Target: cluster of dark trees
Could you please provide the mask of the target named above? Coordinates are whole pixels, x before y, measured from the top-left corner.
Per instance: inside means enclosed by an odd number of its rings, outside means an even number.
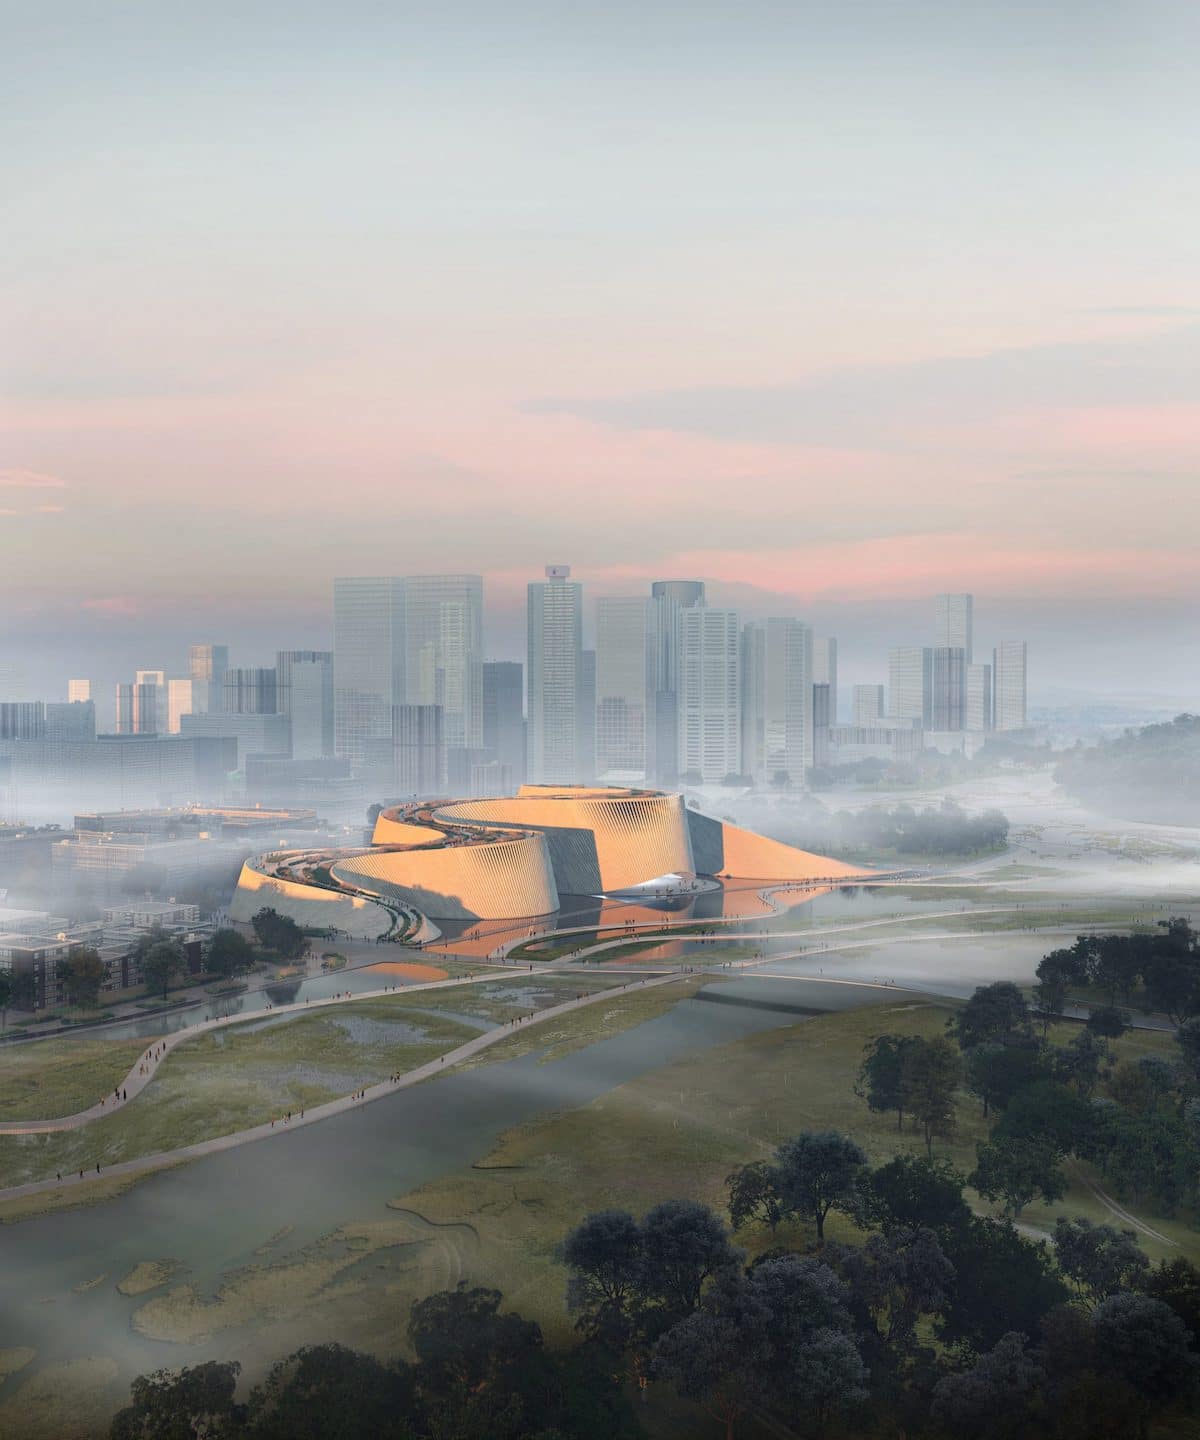
[[[721,1216],[695,1201],[666,1201],[639,1218],[623,1210],[590,1214],[560,1246],[581,1343],[559,1354],[547,1350],[537,1324],[500,1310],[500,1293],[464,1286],[414,1304],[408,1330],[412,1360],[383,1361],[333,1344],[304,1349],[280,1362],[243,1403],[236,1400],[237,1363],[214,1363],[141,1377],[111,1428],[112,1440],[584,1440],[633,1440],[648,1433],[630,1397],[661,1386],[702,1407],[734,1438],[749,1420],[776,1435],[930,1436],[930,1440],[1006,1440],[1035,1435],[1070,1440],[1136,1435],[1185,1433],[1200,1371],[1200,1271],[1182,1259],[1152,1267],[1130,1233],[1063,1218],[1048,1246],[1024,1239],[1009,1221],[976,1217],[963,1198],[965,1179],[944,1161],[908,1153],[872,1170],[852,1140],[831,1133],[798,1136],[779,1149],[797,1214],[813,1221],[832,1204],[868,1232],[861,1246],[817,1240],[802,1251],[773,1247],[748,1264]]]
[[[810,799],[798,813],[787,815],[787,834],[782,833],[782,825],[772,817],[771,829],[778,837],[818,853],[852,854],[867,851],[890,850],[900,854],[949,855],[971,855],[1003,849],[1007,843],[1009,824],[1006,816],[996,809],[970,814],[948,798],[938,806],[919,809],[905,803],[890,807],[876,807],[854,812],[828,810],[817,801]]]
[[[240,932],[230,928],[223,928],[214,932],[208,943],[205,954],[205,968],[209,973],[225,979],[234,978],[249,971],[255,963],[255,954],[253,946]]]
[[[413,1304],[407,1332],[413,1360],[377,1358],[334,1343],[307,1347],[280,1361],[242,1403],[236,1397],[241,1366],[236,1362],[208,1362],[176,1372],[160,1371],[135,1380],[130,1402],[112,1421],[110,1440],[372,1440],[633,1440],[641,1433],[618,1365],[601,1345],[582,1345],[560,1353],[547,1350],[539,1325],[502,1310],[499,1291],[462,1286]]]
[[[1200,716],[1183,713],[1170,722],[1148,726],[1087,748],[1079,744],[1062,758],[1054,771],[1057,783],[1086,804],[1114,813],[1159,823],[1192,825],[1200,808]]]
[[[1095,988],[1113,1008],[1118,1000],[1129,1005],[1136,996],[1143,1011],[1164,1013],[1177,1024],[1200,1012],[1200,937],[1184,916],[1159,922],[1155,932],[1078,936],[1073,947],[1053,951],[1038,964],[1035,996],[1040,1013],[1049,1018],[1059,1015],[1069,994],[1084,986]]]
[[[854,1141],[835,1132],[800,1134],[778,1148],[770,1208],[748,1197],[761,1191],[760,1166],[745,1166],[729,1177],[731,1217],[737,1226],[758,1219],[773,1227],[786,1215],[811,1222],[816,1242],[803,1251],[771,1247],[748,1265],[718,1215],[694,1201],[665,1201],[639,1220],[624,1210],[592,1214],[566,1238],[560,1253],[570,1272],[568,1300],[585,1340],[620,1356],[637,1382],[664,1384],[703,1407],[733,1435],[750,1418],[766,1433],[984,1437],[1129,1435],[1154,1418],[1186,1413],[1200,1370],[1191,1336],[1200,1332],[1200,1272],[1183,1260],[1152,1269],[1130,1234],[1080,1220],[1059,1222],[1051,1248],[1024,1239],[1010,1221],[975,1217],[964,1199],[965,1178],[943,1161],[908,1153],[872,1171]],[[868,1234],[861,1246],[824,1241],[820,1232],[830,1207],[844,1211]]]
[[[308,943],[303,930],[291,917],[282,915],[270,907],[264,907],[252,917],[251,924],[260,945],[285,960],[299,959],[304,953]]]
[[[980,1100],[985,1118],[994,1119],[988,1139],[979,1145],[970,1184],[1015,1216],[1036,1197],[1052,1203],[1066,1192],[1063,1164],[1072,1156],[1093,1163],[1122,1199],[1151,1204],[1161,1213],[1171,1214],[1200,1208],[1200,1017],[1191,1017],[1176,1031],[1174,1055],[1149,1054],[1119,1063],[1110,1043],[1129,1027],[1129,1014],[1114,1006],[1098,1006],[1065,1045],[1051,1043],[1034,1021],[1050,1019],[1061,1010],[1040,993],[1035,1010],[1014,984],[1003,982],[979,988],[949,1023],[956,1047],[945,1038],[880,1034],[866,1048],[857,1088],[872,1109],[896,1113],[898,1127],[907,1119],[922,1128],[927,1141],[954,1133],[956,1092],[963,1086]],[[1085,937],[1080,946],[1101,945],[1110,937]],[[937,1066],[930,1063],[934,1051],[942,1058]]]

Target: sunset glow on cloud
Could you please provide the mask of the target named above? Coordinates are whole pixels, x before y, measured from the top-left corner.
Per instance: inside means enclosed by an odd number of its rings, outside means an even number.
[[[523,584],[549,560],[569,560],[593,593],[637,591],[658,574],[698,574],[749,612],[789,603],[873,642],[865,612],[970,587],[998,617],[1051,601],[1061,630],[1170,595],[1198,602],[1200,206],[1184,137],[1200,124],[1195,88],[1176,60],[1196,37],[1196,14],[1166,6],[1154,25],[1072,1],[1040,12],[936,3],[904,15],[884,3],[747,7],[586,5],[561,12],[458,2],[420,28],[375,7],[204,7],[169,23],[148,3],[62,27],[28,14],[26,43],[53,57],[61,91],[51,98],[12,65],[2,93],[22,135],[6,160],[11,281],[5,284],[0,486],[13,633],[53,635],[64,606],[109,618],[125,655],[161,613],[296,622],[296,643],[324,638],[334,574],[456,570],[484,572],[511,649]]]

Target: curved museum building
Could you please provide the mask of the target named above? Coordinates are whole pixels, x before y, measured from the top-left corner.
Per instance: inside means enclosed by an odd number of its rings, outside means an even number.
[[[326,852],[279,852],[250,859],[243,868],[232,909],[233,919],[245,921],[267,904],[305,924],[358,930],[369,907],[379,906],[404,919],[408,933],[433,932],[428,922],[531,918],[554,914],[563,895],[651,897],[695,891],[725,880],[819,884],[868,875],[862,869],[777,842],[685,807],[682,795],[636,789],[526,785],[511,797],[412,803],[385,809],[378,815],[369,847]]]

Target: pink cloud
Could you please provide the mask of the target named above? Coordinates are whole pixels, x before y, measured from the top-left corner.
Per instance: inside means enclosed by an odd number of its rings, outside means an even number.
[[[57,504],[49,504],[36,506],[36,513],[43,514],[60,514],[65,513],[67,507]]]
[[[21,469],[0,469],[0,488],[26,488],[30,489],[65,488],[65,482],[58,477],[38,472]]]
[[[116,617],[128,618],[136,616],[140,613],[139,603],[135,597],[129,596],[91,597],[81,602],[81,608],[93,612]]]

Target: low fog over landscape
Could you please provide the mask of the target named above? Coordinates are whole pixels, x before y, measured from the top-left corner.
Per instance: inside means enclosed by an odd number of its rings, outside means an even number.
[[[0,1440],[1195,1440],[1200,1434],[1200,526],[1196,377],[1200,370],[1200,9],[1172,0],[1020,6],[935,0],[640,0],[328,4],[45,0],[0,20],[0,562]]]

